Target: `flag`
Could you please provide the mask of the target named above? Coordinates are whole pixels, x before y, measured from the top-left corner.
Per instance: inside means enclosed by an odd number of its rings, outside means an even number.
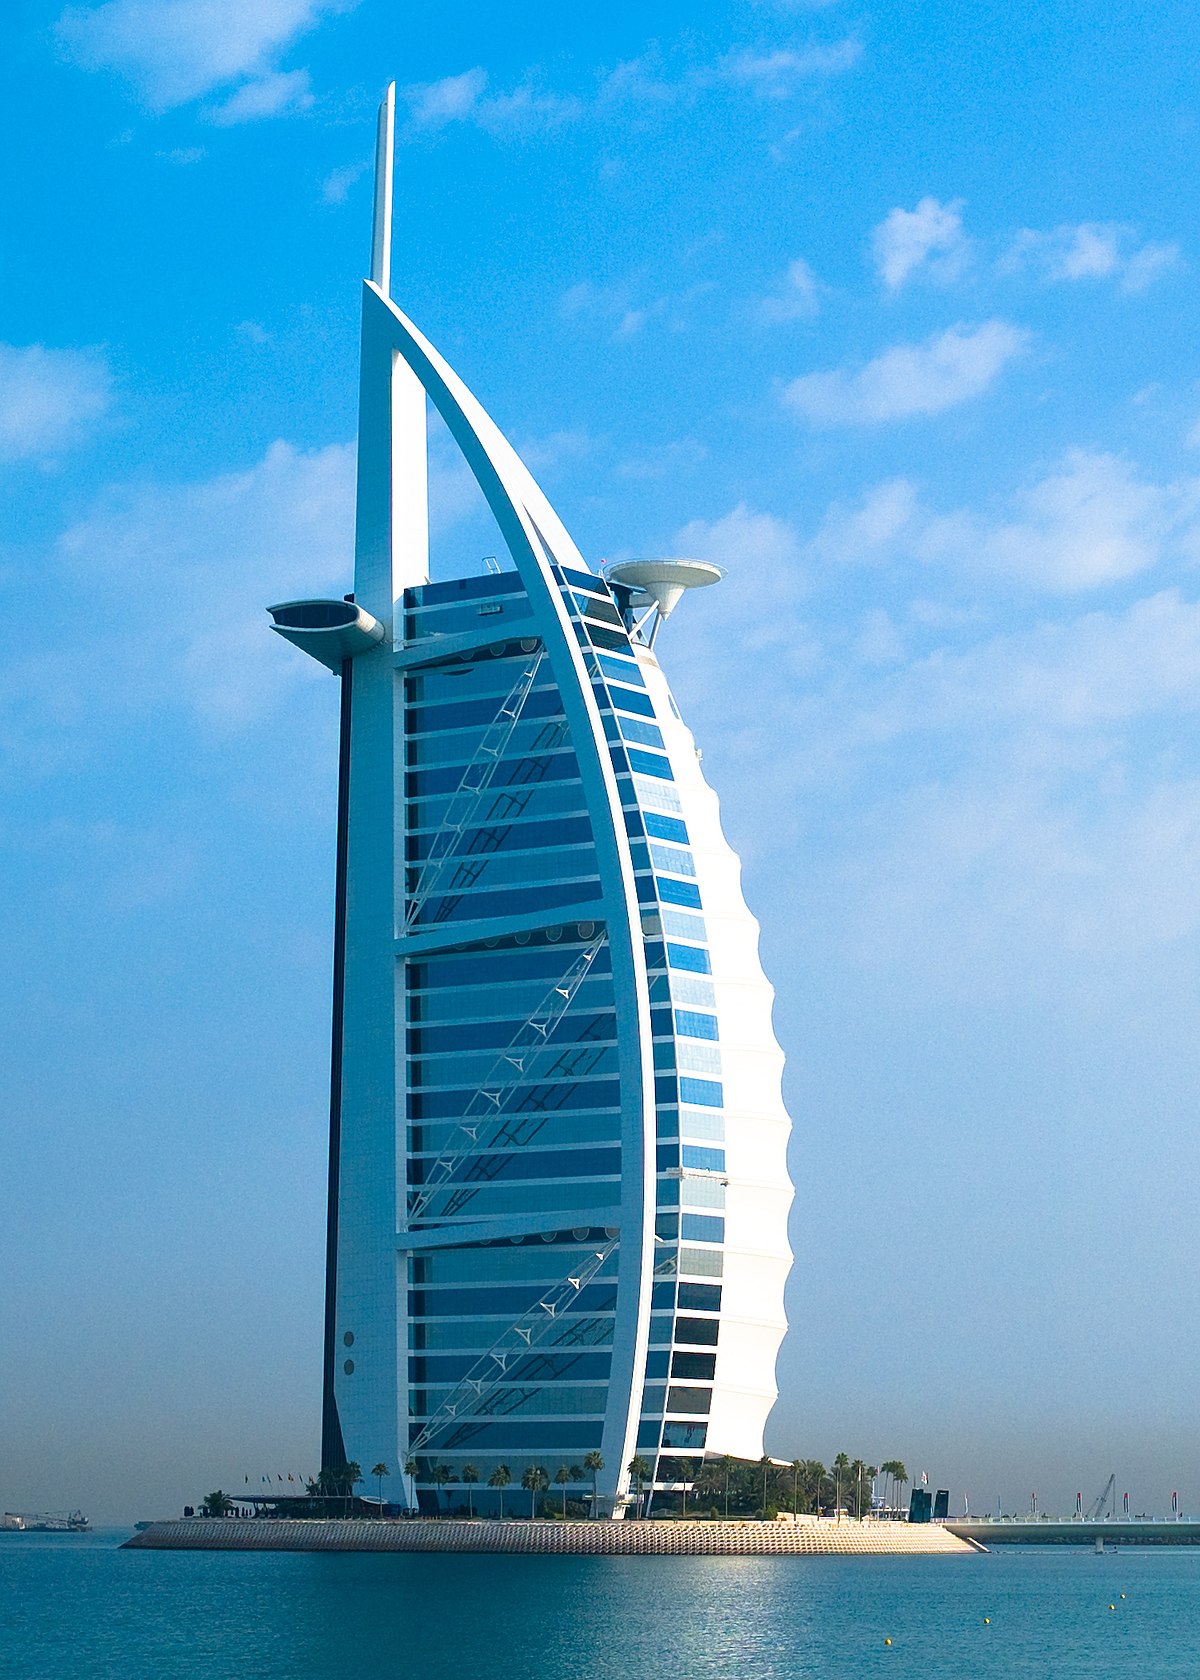
[[[927,1472],[922,1471],[921,1476],[921,1481],[923,1486],[927,1486],[929,1481]]]

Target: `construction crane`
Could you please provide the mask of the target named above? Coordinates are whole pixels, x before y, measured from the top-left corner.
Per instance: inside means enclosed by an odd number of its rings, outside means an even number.
[[[1113,1515],[1115,1519],[1115,1471],[1109,1477],[1102,1492],[1096,1497],[1086,1514],[1085,1521],[1096,1521],[1102,1518],[1105,1508],[1111,1495],[1113,1502]]]

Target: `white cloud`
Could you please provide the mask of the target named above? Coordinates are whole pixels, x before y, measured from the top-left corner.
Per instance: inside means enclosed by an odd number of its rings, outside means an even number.
[[[75,573],[73,594],[92,598],[91,618],[100,625],[101,663],[114,666],[113,687],[123,687],[129,704],[188,704],[208,720],[224,727],[241,727],[309,670],[272,646],[263,607],[269,600],[344,590],[352,565],[354,449],[344,444],[306,453],[279,441],[251,468],[198,482],[113,489],[61,539],[62,554]]]
[[[272,72],[241,86],[222,104],[211,111],[211,119],[217,126],[229,126],[310,108],[314,102],[309,73],[302,69],[289,72]]]
[[[994,574],[1019,581],[1046,593],[1066,595],[1117,583],[1173,558],[1189,563],[1200,557],[1200,479],[1158,484],[1141,479],[1129,461],[1110,454],[1071,450],[1050,472],[1015,491],[1000,514],[963,508],[940,514],[923,506],[912,483],[898,478],[874,486],[858,505],[833,504],[807,550],[822,565],[873,564],[902,558],[952,567],[961,573]]]
[[[290,43],[335,11],[344,10],[354,0],[107,0],[99,6],[67,8],[56,24],[59,43],[74,61],[89,70],[114,70],[130,81],[147,104],[161,111],[236,83],[245,84],[250,116],[269,112],[255,109],[250,87],[262,87],[259,100],[283,110],[293,105],[300,85],[280,88],[275,60]]]
[[[700,281],[678,293],[664,293],[645,302],[635,301],[632,283],[599,287],[590,281],[582,281],[567,289],[560,301],[561,312],[567,318],[591,318],[612,322],[611,340],[618,344],[637,337],[650,322],[661,323],[674,332],[685,331],[691,325],[691,306],[715,290],[715,282]]]
[[[112,377],[103,358],[94,352],[33,346],[22,347],[0,344],[0,463],[45,458],[81,442],[111,404]]]
[[[1028,333],[1001,320],[991,320],[972,328],[960,323],[918,345],[904,344],[891,347],[856,371],[841,369],[801,376],[787,385],[782,396],[785,404],[814,424],[865,423],[936,414],[984,393],[1010,361],[1027,349]]]
[[[769,100],[781,100],[791,97],[805,81],[840,73],[854,66],[862,56],[862,44],[853,36],[828,45],[814,45],[798,50],[778,50],[766,53],[743,51],[729,55],[721,64],[720,73],[724,80],[746,87],[757,97]]]
[[[339,167],[331,171],[322,182],[321,190],[322,200],[327,204],[339,204],[345,202],[350,191],[360,178],[370,170],[371,162],[368,158],[356,163]]]
[[[1115,279],[1121,291],[1131,295],[1144,291],[1162,271],[1180,263],[1179,245],[1154,241],[1133,247],[1137,230],[1119,223],[1064,224],[1046,233],[1024,228],[1017,234],[1000,266],[1005,273],[1029,268],[1047,283],[1070,282],[1089,279]]]
[[[776,292],[761,299],[756,311],[762,320],[769,323],[784,323],[816,316],[820,311],[819,286],[815,275],[808,262],[798,257],[790,263],[783,281]]]
[[[488,93],[489,74],[477,66],[458,75],[430,83],[412,85],[402,90],[409,107],[411,120],[417,127],[438,129],[454,122],[470,122],[495,136],[532,132],[554,128],[581,115],[581,103],[572,97],[538,91],[527,82],[508,92]]]
[[[1130,464],[1116,456],[1069,451],[1060,468],[1016,496],[1018,518],[979,532],[977,551],[981,563],[1046,589],[1067,593],[1110,584],[1153,567],[1170,547],[1178,553],[1178,542],[1196,544],[1195,523],[1200,504],[1200,482],[1161,486],[1138,480]],[[926,546],[937,547],[937,525],[926,534]]]
[[[412,85],[403,89],[403,96],[408,102],[412,119],[419,127],[440,127],[450,122],[472,118],[488,82],[487,72],[479,66],[459,74],[429,83]]]
[[[911,212],[899,207],[893,209],[872,232],[872,248],[878,272],[888,290],[896,291],[913,275],[920,272],[941,283],[947,283],[959,277],[970,260],[971,245],[963,231],[961,217],[962,199],[943,204],[928,195]]]

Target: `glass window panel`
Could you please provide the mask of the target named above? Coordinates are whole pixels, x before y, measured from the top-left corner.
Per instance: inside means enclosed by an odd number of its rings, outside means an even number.
[[[646,811],[653,810],[679,812],[682,808],[679,794],[675,788],[656,781],[649,781],[639,776],[633,776],[633,784],[638,804]]]
[[[644,691],[621,687],[610,683],[606,691],[609,704],[617,711],[630,712],[651,718],[655,715],[652,701]]]
[[[600,881],[593,877],[570,882],[547,882],[537,886],[441,896],[433,895],[423,904],[415,925],[417,931],[425,931],[435,926],[502,919],[534,911],[594,904],[602,897]]]
[[[675,1413],[707,1415],[711,1407],[712,1390],[704,1388],[694,1388],[679,1386],[671,1386],[668,1392],[666,1410]]]
[[[694,1073],[719,1075],[721,1071],[721,1056],[718,1046],[688,1040],[680,1040],[677,1047],[679,1069]]]
[[[605,653],[601,653],[596,656],[598,665],[603,674],[617,681],[644,687],[644,680],[635,658],[617,658]]]
[[[724,1181],[717,1177],[705,1177],[685,1176],[680,1183],[681,1205],[686,1208],[724,1209],[726,1201],[726,1187]],[[699,1240],[723,1240],[719,1238],[702,1239],[699,1232],[685,1229],[681,1233],[684,1237]]]
[[[629,747],[628,752],[628,760],[631,770],[642,775],[656,778],[666,781],[674,781],[673,773],[668,759],[636,747]]]
[[[723,1275],[723,1254],[718,1250],[707,1250],[692,1248],[680,1248],[680,1272],[700,1277],[719,1277]],[[682,1293],[684,1286],[681,1282],[680,1306],[689,1305],[684,1300]]]
[[[718,1342],[720,1319],[708,1319],[680,1317],[676,1322],[675,1331],[675,1341],[679,1343],[696,1344],[706,1346],[716,1346]]]
[[[656,870],[694,878],[696,872],[693,858],[691,852],[662,845],[651,844],[649,848],[650,859]]]
[[[723,1088],[718,1082],[688,1077],[680,1077],[680,1102],[705,1107],[721,1107],[723,1103]]]
[[[687,974],[673,973],[670,982],[671,996],[676,1003],[715,1007],[715,991],[711,981],[695,978]]]
[[[621,734],[625,740],[665,751],[665,744],[660,730],[655,724],[635,718],[619,715],[619,723]]]
[[[663,1424],[662,1444],[664,1448],[676,1450],[701,1451],[706,1444],[707,1424],[691,1424],[668,1421]]]
[[[720,1141],[725,1138],[725,1124],[723,1114],[719,1111],[706,1111],[686,1110],[681,1112],[679,1119],[679,1130],[681,1137]]]
[[[682,1166],[708,1171],[721,1172],[725,1171],[725,1153],[723,1149],[710,1148],[692,1144],[683,1144],[681,1150]]]
[[[688,826],[681,820],[649,811],[644,816],[646,833],[653,838],[680,843],[685,845],[689,844]]]
[[[674,1352],[671,1361],[671,1376],[676,1379],[710,1381],[715,1379],[715,1354],[687,1352]]]
[[[701,1040],[716,1041],[718,1037],[718,1020],[715,1015],[703,1014],[682,1010],[675,1010],[675,1030],[682,1036]]]
[[[668,963],[672,969],[680,969],[698,973],[707,974],[711,972],[711,965],[708,950],[668,942],[666,948]]]
[[[656,878],[659,895],[663,903],[697,909],[701,907],[701,896],[698,888],[694,883],[666,878]]]
[[[718,1313],[721,1307],[722,1287],[717,1285],[681,1282],[678,1287],[678,1306],[680,1311]]]

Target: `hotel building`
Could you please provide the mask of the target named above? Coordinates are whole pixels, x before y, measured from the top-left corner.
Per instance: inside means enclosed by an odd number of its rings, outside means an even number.
[[[364,285],[354,596],[273,606],[274,628],[339,674],[342,691],[323,1463],[388,1464],[385,1497],[434,1510],[471,1501],[477,1511],[529,1510],[519,1484],[528,1466],[564,1473],[569,1497],[590,1500],[595,1475],[602,1514],[625,1514],[635,1456],[650,1465],[647,1487],[678,1487],[703,1454],[758,1458],[771,1405],[788,1269],[787,1117],[756,924],[741,896],[739,868],[654,648],[680,595],[721,575],[701,562],[630,562],[599,574],[581,555],[526,468],[468,389],[389,297],[392,94],[381,109],[372,276]],[[429,582],[426,416],[430,402],[442,417],[485,495],[509,552],[503,568]],[[513,1479],[507,1495],[487,1484],[502,1465]]]

